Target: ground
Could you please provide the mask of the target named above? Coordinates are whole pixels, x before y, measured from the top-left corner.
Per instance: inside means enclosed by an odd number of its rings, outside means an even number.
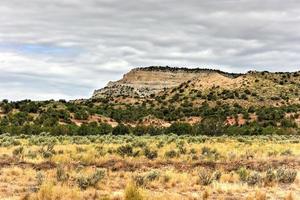
[[[233,137],[223,136],[217,137],[195,136],[134,136],[88,136],[84,137],[72,136],[14,136],[2,135],[0,142],[0,199],[76,199],[168,199],[172,200],[191,199],[223,199],[229,200],[276,199],[295,200],[300,199],[300,136],[241,136]]]

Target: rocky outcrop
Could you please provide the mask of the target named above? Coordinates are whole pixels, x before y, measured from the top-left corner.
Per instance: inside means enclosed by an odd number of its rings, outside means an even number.
[[[136,68],[125,74],[121,80],[113,82],[109,82],[106,87],[94,91],[93,98],[108,97],[108,96],[115,97],[121,96],[126,97],[147,97],[151,95],[170,88],[178,86],[184,82],[197,78],[200,74],[219,73],[225,74],[231,77],[237,76],[239,74],[231,74],[222,72],[217,70],[201,69],[176,68],[166,67],[149,67],[145,68]]]
[[[250,71],[245,74],[232,73],[228,73],[218,70],[194,68],[183,68],[152,66],[151,67],[141,68],[136,68],[124,75],[122,79],[114,82],[109,82],[106,87],[94,91],[93,98],[120,97],[147,97],[165,91],[167,95],[175,88],[188,93],[192,91],[200,91],[207,90],[211,91],[211,88],[219,88],[223,90],[229,90],[237,92],[243,92],[247,89],[255,92],[259,96],[268,98],[274,96],[278,97],[284,94],[293,92],[292,98],[299,96],[300,76],[300,72],[284,72],[279,73]]]

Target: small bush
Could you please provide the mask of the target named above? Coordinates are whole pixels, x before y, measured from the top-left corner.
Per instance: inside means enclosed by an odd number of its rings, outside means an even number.
[[[160,177],[160,173],[157,171],[153,171],[149,172],[146,176],[146,179],[149,181],[153,181],[159,178]]]
[[[250,174],[247,179],[247,184],[253,186],[253,185],[257,185],[261,183],[262,179],[261,175],[259,173],[255,172],[251,174]]]
[[[141,175],[137,175],[133,177],[133,181],[135,185],[139,187],[144,186],[146,181],[145,182],[145,177]]]
[[[144,150],[144,154],[148,159],[152,160],[156,158],[157,158],[158,154],[156,150],[150,150],[149,148],[145,148]]]
[[[209,158],[218,159],[220,155],[217,151],[216,149],[212,149],[209,147],[204,146],[203,148],[202,146],[201,153],[202,155],[207,157]]]
[[[206,186],[211,184],[213,180],[213,177],[211,172],[207,170],[203,169],[201,170],[200,170],[198,174],[199,178],[199,184],[202,185]]]
[[[216,181],[220,180],[221,176],[222,176],[222,172],[217,170],[217,171],[214,172],[212,176],[213,180],[217,180]]]
[[[164,155],[165,155],[166,158],[174,158],[178,156],[178,153],[174,150],[168,150],[170,151],[166,151]]]
[[[56,153],[54,149],[55,144],[52,142],[50,143],[45,146],[43,146],[40,150],[40,152],[43,158],[50,158]]]
[[[18,148],[14,149],[12,153],[13,153],[13,156],[18,157],[23,157],[24,148],[22,146],[20,147],[16,147]]]
[[[58,166],[56,172],[56,178],[58,182],[64,182],[68,180],[69,176],[65,171],[63,167],[62,166]]]
[[[37,154],[38,156],[37,152],[29,150],[26,156],[27,157],[33,159],[37,158]]]
[[[289,156],[293,155],[293,153],[290,149],[286,149],[288,150],[285,150],[282,152],[281,153],[282,156]]]
[[[133,147],[131,145],[127,144],[128,145],[123,145],[118,147],[117,150],[117,154],[118,154],[123,157],[128,156],[130,156],[135,157],[139,155],[139,151],[134,152],[133,149]]]
[[[104,178],[105,174],[105,171],[103,170],[98,169],[95,173],[90,176],[86,177],[82,176],[77,179],[77,183],[79,187],[83,190],[87,189],[89,187],[95,187],[98,183],[100,181]]]
[[[242,182],[246,182],[249,175],[249,172],[246,168],[242,167],[237,171],[237,173],[239,176],[239,177]]]
[[[271,169],[268,169],[266,172],[266,174],[264,178],[264,182],[267,186],[268,185],[272,183],[276,180],[276,176],[275,172]]]
[[[36,181],[38,186],[42,185],[44,181],[45,178],[43,173],[41,172],[37,172],[36,177]]]
[[[295,180],[297,175],[297,171],[292,169],[285,169],[281,168],[277,170],[276,177],[278,181],[278,182],[283,183],[293,183]]]

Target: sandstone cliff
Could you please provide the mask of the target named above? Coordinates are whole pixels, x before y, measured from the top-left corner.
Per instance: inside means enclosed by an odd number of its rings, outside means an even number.
[[[109,82],[106,87],[94,91],[93,98],[105,97],[109,96],[116,97],[120,96],[137,97],[147,97],[153,94],[155,94],[167,89],[171,88],[176,87],[183,83],[203,76],[209,74],[219,74],[225,76],[229,78],[233,78],[239,76],[239,74],[231,74],[216,70],[204,69],[173,68],[169,67],[148,67],[144,68],[136,68],[132,70],[128,73],[124,75],[122,79],[114,82]]]

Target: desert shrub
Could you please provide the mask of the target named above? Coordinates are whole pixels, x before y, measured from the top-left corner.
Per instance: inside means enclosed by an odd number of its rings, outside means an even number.
[[[201,169],[198,174],[199,179],[197,180],[199,180],[199,184],[202,185],[206,186],[211,184],[213,180],[213,175],[210,171],[203,169]]]
[[[36,182],[38,186],[42,185],[44,181],[45,177],[43,173],[41,172],[37,172],[36,176],[35,179],[36,177]]]
[[[297,124],[294,120],[290,119],[287,119],[285,118],[281,120],[281,126],[287,128],[297,128]]]
[[[156,158],[157,158],[158,154],[156,150],[150,150],[149,148],[145,148],[144,150],[144,154],[148,159],[152,160]]]
[[[89,113],[85,110],[81,109],[77,111],[76,110],[74,117],[75,119],[82,120],[87,120],[89,116]]]
[[[219,117],[207,117],[203,119],[200,124],[196,125],[196,131],[198,135],[204,134],[211,135],[222,135],[225,131],[224,119],[223,119]]]
[[[139,140],[135,140],[132,142],[132,146],[134,147],[147,148],[147,143],[144,141]]]
[[[267,185],[271,184],[272,183],[276,180],[276,172],[275,174],[274,170],[270,169],[269,168],[266,172],[264,179],[264,183]]]
[[[184,147],[184,142],[182,140],[178,142],[177,141],[176,145],[178,149],[178,152],[181,154],[186,154],[187,150],[185,146]]]
[[[139,188],[135,185],[136,184],[131,183],[125,188],[125,198],[123,199],[128,200],[142,200],[144,199]]]
[[[141,175],[136,175],[132,177],[133,182],[136,186],[140,187],[145,185],[146,183],[145,177]]]
[[[247,179],[247,184],[253,186],[253,185],[257,185],[261,183],[262,179],[261,175],[259,173],[255,172],[254,172],[248,176]]]
[[[68,180],[69,176],[70,175],[66,173],[64,169],[61,165],[59,165],[56,170],[56,178],[58,182],[64,182]]]
[[[161,148],[163,147],[165,143],[163,142],[165,141],[159,141],[156,145],[156,147],[160,149]]]
[[[133,149],[133,147],[131,145],[127,144],[128,145],[123,145],[118,147],[116,151],[118,152],[116,153],[123,157],[128,156],[132,156],[134,157],[138,155],[139,153],[139,151],[134,152]]]
[[[289,149],[285,150],[280,153],[280,155],[285,156],[289,156],[293,155],[293,152]]]
[[[204,146],[204,147],[201,148],[201,153],[202,155],[207,157],[209,158],[218,159],[220,155],[216,149],[213,149],[209,147]]]
[[[166,151],[164,155],[166,158],[173,158],[178,157],[178,152],[177,152],[174,150],[168,150],[170,151]]]
[[[90,140],[86,137],[83,137],[78,136],[71,138],[74,140],[72,142],[75,144],[90,144]]]
[[[82,147],[80,146],[76,146],[76,152],[79,153],[87,152],[87,148]]]
[[[146,180],[151,181],[153,181],[159,178],[160,177],[160,173],[157,171],[153,171],[149,172],[146,176]]]
[[[148,131],[148,128],[145,126],[140,125],[136,126],[136,127],[131,130],[133,130],[133,134],[137,136],[139,136],[146,135]]]
[[[53,140],[48,139],[44,142],[42,143],[44,143],[42,147],[39,149],[39,153],[41,154],[43,158],[50,158],[55,154],[56,154],[55,150],[54,149],[55,145],[55,141]]]
[[[249,175],[249,172],[246,168],[242,167],[239,169],[238,168],[237,174],[238,174],[241,181],[246,182]]]
[[[77,179],[77,183],[80,189],[84,190],[88,188],[89,187],[95,187],[98,183],[100,181],[105,177],[105,170],[101,169],[97,169],[95,173],[91,175],[86,177],[82,176],[78,178]]]
[[[218,181],[219,181],[222,175],[222,172],[218,170],[216,171],[212,174],[212,179]]]
[[[215,154],[217,152],[216,149],[212,149],[209,147],[204,146],[204,147],[201,148],[201,154],[204,155],[208,155]]]
[[[190,154],[196,154],[197,153],[196,149],[192,148],[190,150]]]
[[[99,124],[98,133],[101,135],[106,135],[111,133],[113,129],[112,126],[106,123],[101,123]]]
[[[15,146],[21,145],[21,142],[20,141],[9,136],[5,136],[1,141],[0,139],[0,146],[4,147]]]
[[[173,133],[178,135],[191,134],[192,132],[192,126],[190,124],[186,123],[176,123],[178,122],[174,123],[168,128],[167,132],[169,133]]]
[[[22,156],[23,158],[24,148],[23,146],[19,147],[18,147],[14,149],[12,153],[13,153],[13,156],[21,158]]]
[[[122,124],[119,124],[119,125],[114,128],[113,127],[112,134],[115,135],[125,135],[130,133],[130,129],[126,126]]]
[[[26,157],[33,159],[37,158],[37,154],[38,155],[36,151],[32,151],[30,149],[26,155]]]
[[[98,155],[103,156],[107,153],[106,152],[103,146],[96,146],[95,149],[97,151]]]
[[[279,169],[278,169],[276,173],[276,177],[278,181],[278,182],[283,183],[293,183],[295,180],[297,175],[297,171],[292,169],[287,169],[281,168]]]

